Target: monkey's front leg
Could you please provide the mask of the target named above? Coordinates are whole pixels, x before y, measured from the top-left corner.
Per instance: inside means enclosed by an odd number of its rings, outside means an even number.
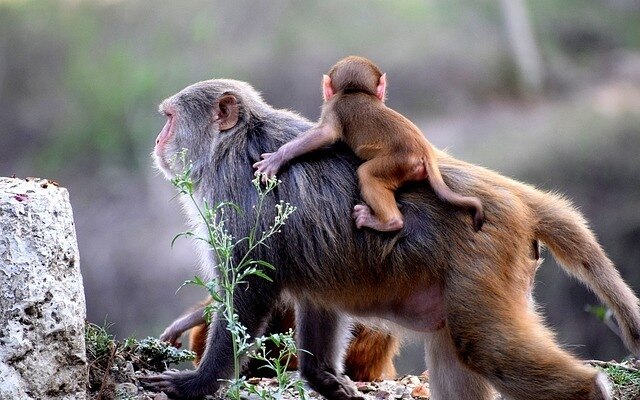
[[[343,365],[344,351],[347,341],[345,336],[349,334],[348,323],[344,317],[333,311],[318,309],[307,303],[299,303],[296,309],[298,345],[302,351],[298,354],[300,374],[308,381],[310,386],[323,396],[330,400],[363,400],[362,396],[354,386],[352,381],[343,373]]]
[[[255,163],[253,166],[256,170],[255,175],[262,175],[262,180],[265,184],[267,179],[275,175],[282,166],[294,158],[332,143],[338,139],[339,133],[333,125],[326,123],[310,129],[293,140],[283,145],[275,153],[265,153],[261,155],[262,160]]]
[[[183,316],[176,320],[168,327],[165,330],[160,336],[160,340],[168,342],[173,346],[177,348],[181,348],[180,336],[186,331],[198,325],[205,323],[204,312],[206,303],[198,306],[198,308]]]
[[[207,395],[213,395],[220,388],[220,380],[230,379],[233,375],[234,364],[231,334],[227,328],[227,321],[220,316],[216,316],[216,320],[210,325],[205,352],[197,370],[193,371],[168,371],[156,376],[151,376],[141,379],[143,385],[157,391],[162,391],[170,397],[176,399],[200,399]],[[248,285],[237,288],[234,292],[234,302],[239,319],[239,323],[244,326],[249,337],[258,337],[263,333],[266,319],[270,316],[275,304],[279,291],[276,284],[265,280],[259,277],[250,277]],[[245,361],[247,357],[242,357],[241,364]]]
[[[178,399],[200,399],[207,395],[214,394],[220,387],[219,379],[227,379],[232,375],[233,361],[230,349],[232,345],[230,332],[226,328],[226,322],[220,318],[210,326],[208,345],[205,353],[206,363],[204,358],[197,370],[177,371],[167,371],[161,374],[140,379],[144,387],[157,391],[162,391],[171,398]]]

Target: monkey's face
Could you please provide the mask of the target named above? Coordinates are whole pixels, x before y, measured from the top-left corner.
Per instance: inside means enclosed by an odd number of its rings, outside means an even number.
[[[186,89],[162,102],[159,108],[160,113],[166,117],[166,122],[157,138],[153,154],[156,165],[165,175],[169,179],[182,172],[187,168],[189,163],[205,159],[215,146],[213,142],[219,133],[233,128],[237,124],[239,116],[239,108],[238,101],[235,95],[222,91],[210,82],[202,82]]]
[[[164,115],[166,119],[165,124],[157,137],[153,154],[155,159],[156,166],[163,172],[167,179],[172,179],[175,175],[183,172],[192,160],[197,160],[203,152],[203,148],[212,136],[208,129],[214,128],[211,118],[207,118],[194,112],[184,103],[182,98],[177,95],[164,101],[160,106],[160,113]]]
[[[153,154],[156,165],[165,175],[169,179],[173,178],[172,165],[175,162],[171,158],[177,154],[175,150],[175,132],[177,119],[175,115],[175,107],[172,106],[169,101],[164,101],[159,108],[159,112],[167,118],[166,122],[156,140]]]

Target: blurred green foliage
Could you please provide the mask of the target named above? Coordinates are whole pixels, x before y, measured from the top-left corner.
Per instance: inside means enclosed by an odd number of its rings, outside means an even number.
[[[337,1],[211,2],[190,0],[181,2],[109,1],[48,1],[29,0],[0,2],[0,94],[3,124],[0,157],[34,165],[45,176],[70,167],[94,172],[111,166],[134,171],[146,165],[155,130],[161,123],[154,114],[156,104],[165,96],[194,81],[214,77],[243,78],[268,91],[272,103],[315,113],[320,101],[317,88],[320,74],[339,57],[352,52],[372,57],[391,72],[391,104],[417,113],[440,112],[457,104],[482,102],[497,94],[514,94],[514,76],[505,41],[498,1],[433,0],[383,1]],[[594,57],[611,48],[637,48],[640,44],[639,11],[622,1],[544,0],[528,2],[536,33],[551,76],[550,86],[572,84],[583,57]]]

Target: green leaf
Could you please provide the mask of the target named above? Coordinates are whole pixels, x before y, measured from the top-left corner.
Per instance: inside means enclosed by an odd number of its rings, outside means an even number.
[[[258,270],[256,270],[256,271],[251,274],[254,275],[255,275],[260,277],[270,282],[273,282],[273,279],[267,275],[262,271]]]
[[[250,263],[255,264],[262,266],[263,266],[269,269],[274,270],[277,268],[270,263],[262,260],[255,260]]]
[[[192,233],[194,232],[186,231],[184,232],[182,232],[175,235],[171,242],[171,247],[173,247],[176,240],[181,237],[186,236],[190,237],[195,235]]]
[[[232,209],[241,214],[243,214],[243,212],[240,206],[230,201],[222,201],[216,205],[215,210],[222,210],[226,207],[228,207]]]

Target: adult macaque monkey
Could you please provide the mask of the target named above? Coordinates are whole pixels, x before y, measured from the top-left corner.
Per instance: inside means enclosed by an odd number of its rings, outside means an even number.
[[[439,201],[426,182],[416,182],[399,189],[396,195],[405,217],[404,231],[383,236],[374,231],[354,229],[345,206],[358,199],[357,157],[340,143],[325,150],[308,154],[282,174],[283,185],[266,198],[258,229],[266,230],[275,215],[275,204],[282,199],[298,207],[279,234],[252,256],[276,265],[272,283],[257,277],[233,294],[239,320],[253,337],[260,335],[271,313],[282,296],[295,301],[298,343],[304,351],[298,356],[300,374],[321,394],[330,399],[359,399],[359,393],[343,373],[344,336],[349,327],[349,315],[411,330],[424,336],[432,399],[493,399],[494,389],[511,400],[610,399],[605,376],[561,349],[529,301],[532,274],[537,264],[531,246],[537,239],[547,245],[566,271],[587,285],[613,311],[625,343],[633,354],[640,354],[640,311],[637,298],[600,247],[581,214],[566,200],[439,152],[435,153],[444,179],[453,190],[480,197],[493,222],[484,227],[482,236],[473,233],[462,219],[451,218],[449,205]],[[267,149],[278,148],[312,126],[297,114],[272,108],[246,83],[230,80],[213,80],[196,83],[164,101],[160,108],[168,120],[155,145],[156,163],[169,178],[186,168],[175,156],[186,147],[197,198],[216,204],[226,199],[249,211],[259,198],[251,182],[252,166]],[[223,319],[217,318],[211,323],[205,352],[197,371],[170,371],[145,379],[148,385],[174,398],[193,399],[218,391],[221,381],[232,376],[231,338]],[[228,232],[236,238],[245,237],[254,223],[240,214],[229,213]],[[213,270],[212,251],[202,251],[207,270]],[[195,216],[191,215],[196,228],[205,229]],[[185,198],[186,213],[196,213]],[[240,257],[246,249],[239,249],[235,256]]]
[[[372,381],[382,379],[392,379],[396,376],[396,372],[393,360],[399,349],[398,339],[390,333],[385,331],[368,327],[357,323],[354,329],[354,339],[349,343],[344,364],[346,374],[352,379],[358,381]],[[183,333],[189,330],[189,349],[197,353],[193,364],[197,367],[200,363],[206,346],[208,327],[203,315],[205,307],[211,302],[210,298],[198,304],[193,309],[170,324],[161,335],[160,339],[168,342],[177,348],[181,346],[180,338]],[[274,310],[268,324],[265,333],[283,333],[295,327],[295,319],[293,310],[287,309],[279,310]],[[265,376],[271,372],[268,368],[262,368],[263,364],[251,359],[245,369],[244,373],[249,376]],[[291,360],[288,367],[293,370],[297,367],[297,360]],[[274,347],[272,354],[277,354]]]
[[[358,228],[369,227],[379,231],[396,231],[403,227],[403,216],[395,202],[394,191],[407,182],[427,179],[440,199],[461,209],[472,211],[474,231],[479,231],[484,223],[483,205],[477,197],[462,196],[451,190],[443,180],[437,163],[434,148],[426,139],[419,128],[401,114],[385,106],[386,77],[373,62],[363,57],[349,56],[336,63],[324,77],[322,85],[324,100],[320,120],[316,126],[282,146],[274,153],[262,153],[262,160],[253,165],[265,178],[275,175],[282,165],[294,158],[342,139],[364,162],[357,170],[362,196],[367,205],[356,205],[352,214]]]

